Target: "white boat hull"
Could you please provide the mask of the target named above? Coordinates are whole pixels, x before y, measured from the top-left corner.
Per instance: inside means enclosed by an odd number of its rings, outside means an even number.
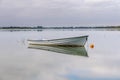
[[[65,38],[60,39],[46,40],[28,40],[28,43],[31,45],[40,45],[43,46],[41,45],[46,46],[76,46],[83,47],[85,44],[87,40],[88,36],[79,36],[81,37],[77,37]]]

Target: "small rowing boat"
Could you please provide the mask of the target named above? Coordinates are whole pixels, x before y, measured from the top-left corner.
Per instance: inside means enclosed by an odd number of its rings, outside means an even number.
[[[83,47],[85,44],[88,38],[88,36],[80,36],[78,37],[63,38],[59,39],[45,40],[28,40],[28,42],[30,45],[34,45],[47,46],[56,46],[69,47]]]

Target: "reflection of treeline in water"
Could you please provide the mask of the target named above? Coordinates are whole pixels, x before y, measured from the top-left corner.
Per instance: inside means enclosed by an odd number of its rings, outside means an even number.
[[[16,26],[11,26],[9,27],[0,27],[0,29],[100,29],[105,28],[103,29],[108,28],[120,28],[120,26],[101,26],[93,27],[95,26],[87,27],[86,26],[80,27],[44,27],[42,26],[30,27]]]

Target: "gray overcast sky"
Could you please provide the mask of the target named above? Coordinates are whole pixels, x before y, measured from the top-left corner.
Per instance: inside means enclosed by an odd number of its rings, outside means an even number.
[[[39,25],[48,26],[92,26],[111,25],[120,25],[120,0],[0,0],[0,26],[35,26]]]

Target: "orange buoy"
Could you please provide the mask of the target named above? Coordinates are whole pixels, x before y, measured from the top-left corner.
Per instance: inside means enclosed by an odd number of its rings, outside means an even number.
[[[90,48],[94,48],[94,44],[92,44],[91,43]]]

